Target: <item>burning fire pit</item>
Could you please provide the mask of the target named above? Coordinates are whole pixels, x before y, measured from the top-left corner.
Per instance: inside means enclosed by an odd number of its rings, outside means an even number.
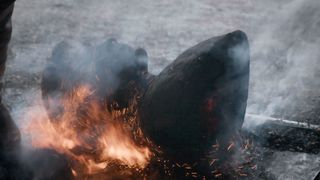
[[[243,168],[228,166],[229,162],[240,161],[232,159],[232,153],[250,151],[251,143],[237,136],[244,119],[248,94],[249,72],[249,45],[246,35],[239,30],[225,35],[215,37],[200,43],[184,52],[157,76],[148,73],[148,56],[144,49],[134,49],[113,39],[109,40],[97,47],[75,43],[65,42],[58,44],[54,50],[50,61],[44,72],[41,86],[44,105],[47,112],[42,114],[31,112],[32,120],[24,133],[30,136],[32,145],[36,148],[45,149],[51,149],[64,156],[69,164],[69,171],[75,179],[142,179],[146,177],[153,179],[212,178],[233,178],[237,176],[249,176],[243,172]],[[255,164],[249,164],[251,171],[256,169]]]

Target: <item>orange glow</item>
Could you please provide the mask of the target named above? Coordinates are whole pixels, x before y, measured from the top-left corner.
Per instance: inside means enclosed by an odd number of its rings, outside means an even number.
[[[142,138],[141,129],[134,130],[133,125],[136,121],[136,116],[126,116],[127,111],[135,113],[134,107],[121,111],[109,111],[105,109],[102,101],[97,98],[95,91],[88,86],[81,86],[76,88],[72,93],[67,94],[62,98],[63,110],[57,119],[50,119],[43,107],[41,111],[30,110],[27,115],[28,119],[30,118],[28,125],[23,130],[24,135],[29,137],[33,147],[38,148],[48,148],[53,149],[67,157],[71,163],[72,168],[72,172],[74,176],[102,173],[107,169],[110,163],[117,163],[132,168],[143,169],[148,163],[151,157],[151,153],[148,147],[144,145],[138,145],[134,139]],[[49,100],[50,106],[55,106],[54,100]]]

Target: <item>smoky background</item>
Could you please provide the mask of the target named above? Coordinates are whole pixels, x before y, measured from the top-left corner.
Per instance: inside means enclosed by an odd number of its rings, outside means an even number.
[[[25,124],[26,114],[30,109],[43,113],[40,86],[42,73],[52,53],[53,48],[63,40],[69,40],[97,46],[110,38],[116,38],[119,42],[128,44],[134,48],[141,47],[145,48],[149,57],[149,72],[157,74],[180,54],[188,48],[211,37],[223,34],[239,29],[247,33],[249,40],[251,51],[250,85],[247,112],[249,113],[307,122],[320,125],[320,80],[319,52],[320,40],[320,1],[316,0],[211,0],[165,0],[161,1],[149,0],[114,1],[110,0],[71,0],[67,1],[61,0],[44,1],[40,0],[17,0],[13,17],[13,33],[9,53],[5,78],[5,84],[4,101],[8,106],[16,123],[21,127]],[[302,174],[304,169],[308,168],[301,160],[305,162],[315,158],[310,156],[291,154],[288,158],[298,163],[299,174],[290,176],[295,179]],[[270,166],[279,174],[276,170],[286,164],[273,161]],[[245,123],[245,127],[250,128],[264,122],[260,119],[254,122]],[[275,159],[281,159],[284,155],[280,153],[275,155]],[[308,165],[315,167],[317,162],[313,162]],[[278,179],[288,178],[284,175]]]
[[[39,83],[41,79],[41,74],[55,45],[64,40],[70,40],[98,45],[111,37],[135,47],[142,47],[146,49],[149,55],[149,69],[152,73],[157,74],[183,51],[199,42],[214,36],[240,29],[247,33],[250,42],[251,54],[251,71],[249,96],[247,112],[250,113],[309,122],[318,124],[320,96],[318,90],[319,65],[320,23],[320,2],[316,0],[284,0],[270,1],[238,0],[225,1],[219,0],[211,0],[193,1],[189,0],[161,1],[109,1],[95,0],[88,2],[81,0],[62,1],[58,0],[47,2],[39,0],[32,0],[32,2],[17,1],[13,17],[13,35],[10,47],[10,56],[7,64],[5,101],[11,108],[17,122],[21,113],[34,99],[39,98]]]

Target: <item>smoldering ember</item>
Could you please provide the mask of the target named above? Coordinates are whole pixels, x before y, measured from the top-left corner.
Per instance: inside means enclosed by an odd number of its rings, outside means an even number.
[[[318,4],[309,2],[304,6],[301,0],[295,1],[284,6],[289,12],[279,14],[286,17],[293,16],[308,26],[301,29],[295,19],[287,22],[285,18],[281,22],[287,31],[274,38],[274,31],[284,30],[276,27],[260,32],[261,36],[256,36],[244,26],[244,30],[229,30],[239,28],[228,28],[201,36],[200,41],[184,41],[197,33],[191,33],[174,43],[177,52],[169,61],[158,60],[167,65],[154,74],[152,61],[158,51],[149,48],[152,40],[145,44],[131,38],[119,36],[132,35],[133,27],[127,27],[128,23],[122,19],[124,11],[119,8],[117,15],[94,6],[97,11],[106,13],[110,21],[127,26],[122,29],[108,29],[107,36],[103,35],[96,38],[69,38],[71,32],[69,27],[57,36],[59,40],[52,41],[50,46],[40,47],[43,39],[53,40],[46,35],[57,33],[52,30],[44,32],[45,36],[40,38],[29,36],[30,32],[18,30],[12,34],[24,34],[13,41],[15,49],[6,48],[11,36],[11,19],[14,0],[0,4],[0,78],[2,76],[6,59],[26,57],[32,59],[30,49],[21,50],[25,46],[40,43],[34,49],[47,49],[49,55],[35,51],[33,59],[46,59],[34,86],[39,86],[35,92],[28,84],[22,92],[31,101],[22,108],[18,105],[10,105],[10,99],[14,99],[15,83],[22,79],[28,79],[29,74],[10,79],[11,65],[8,61],[9,73],[4,87],[14,92],[5,92],[4,100],[12,107],[6,108],[0,100],[0,180],[83,180],[144,179],[157,180],[220,179],[224,180],[243,179],[249,180],[320,179],[320,127],[316,110],[292,113],[299,108],[293,104],[299,104],[307,109],[309,104],[302,102],[299,95],[311,87],[310,76],[317,77],[318,73],[309,73],[318,69],[311,67],[317,65],[311,59],[320,57],[318,50],[313,50],[319,40],[299,34],[312,34],[311,30],[320,25],[317,14],[305,12],[317,12]],[[53,10],[45,13],[63,14],[61,21],[69,21],[68,9],[72,9],[74,2],[67,5],[53,2]],[[80,29],[79,32],[93,34],[101,30],[105,31],[100,18],[95,16],[88,28]],[[195,5],[186,0],[188,6],[166,7],[165,14],[178,9],[187,8],[188,13],[195,13]],[[148,21],[159,20],[146,7],[147,3],[133,9],[145,12]],[[200,34],[212,21],[196,20]],[[287,44],[263,49],[266,41],[272,41],[271,46],[282,39]],[[58,23],[54,20],[39,16],[46,21],[45,25],[53,29]],[[26,69],[36,66],[40,63],[36,60],[21,68]],[[290,39],[301,42],[308,50],[295,45]],[[206,6],[200,2],[201,15],[207,13]],[[81,23],[86,23],[89,18],[80,13]],[[285,57],[286,64],[294,66],[289,69],[279,61]],[[216,5],[220,14],[224,14],[223,5]],[[172,21],[189,19],[182,15]],[[91,27],[93,20],[102,24]],[[295,59],[305,59],[307,66]],[[34,7],[47,7],[40,3]],[[137,25],[142,25],[145,29],[144,23],[137,21]],[[291,92],[292,96],[282,95]],[[233,23],[225,20],[223,24]],[[182,26],[187,33],[188,27]],[[133,17],[126,20],[137,20]],[[39,26],[40,35],[43,29]],[[177,44],[188,44],[182,47]],[[125,29],[126,33],[118,32]],[[278,55],[286,51],[283,56]],[[293,75],[298,74],[304,78]],[[100,7],[101,1],[97,1]],[[163,36],[173,37],[167,34]]]

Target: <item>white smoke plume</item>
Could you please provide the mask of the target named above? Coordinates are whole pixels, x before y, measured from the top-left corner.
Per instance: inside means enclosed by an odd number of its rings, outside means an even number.
[[[249,98],[249,106],[246,112],[281,118],[291,118],[305,121],[309,118],[314,120],[317,117],[309,111],[315,111],[318,105],[319,99],[316,92],[320,84],[317,80],[319,77],[320,51],[318,50],[320,42],[320,18],[320,2],[312,0],[305,1],[299,0],[295,0],[283,6],[277,14],[272,16],[275,18],[272,23],[268,23],[261,27],[262,31],[252,39],[251,47],[252,51],[251,80],[251,86]]]

